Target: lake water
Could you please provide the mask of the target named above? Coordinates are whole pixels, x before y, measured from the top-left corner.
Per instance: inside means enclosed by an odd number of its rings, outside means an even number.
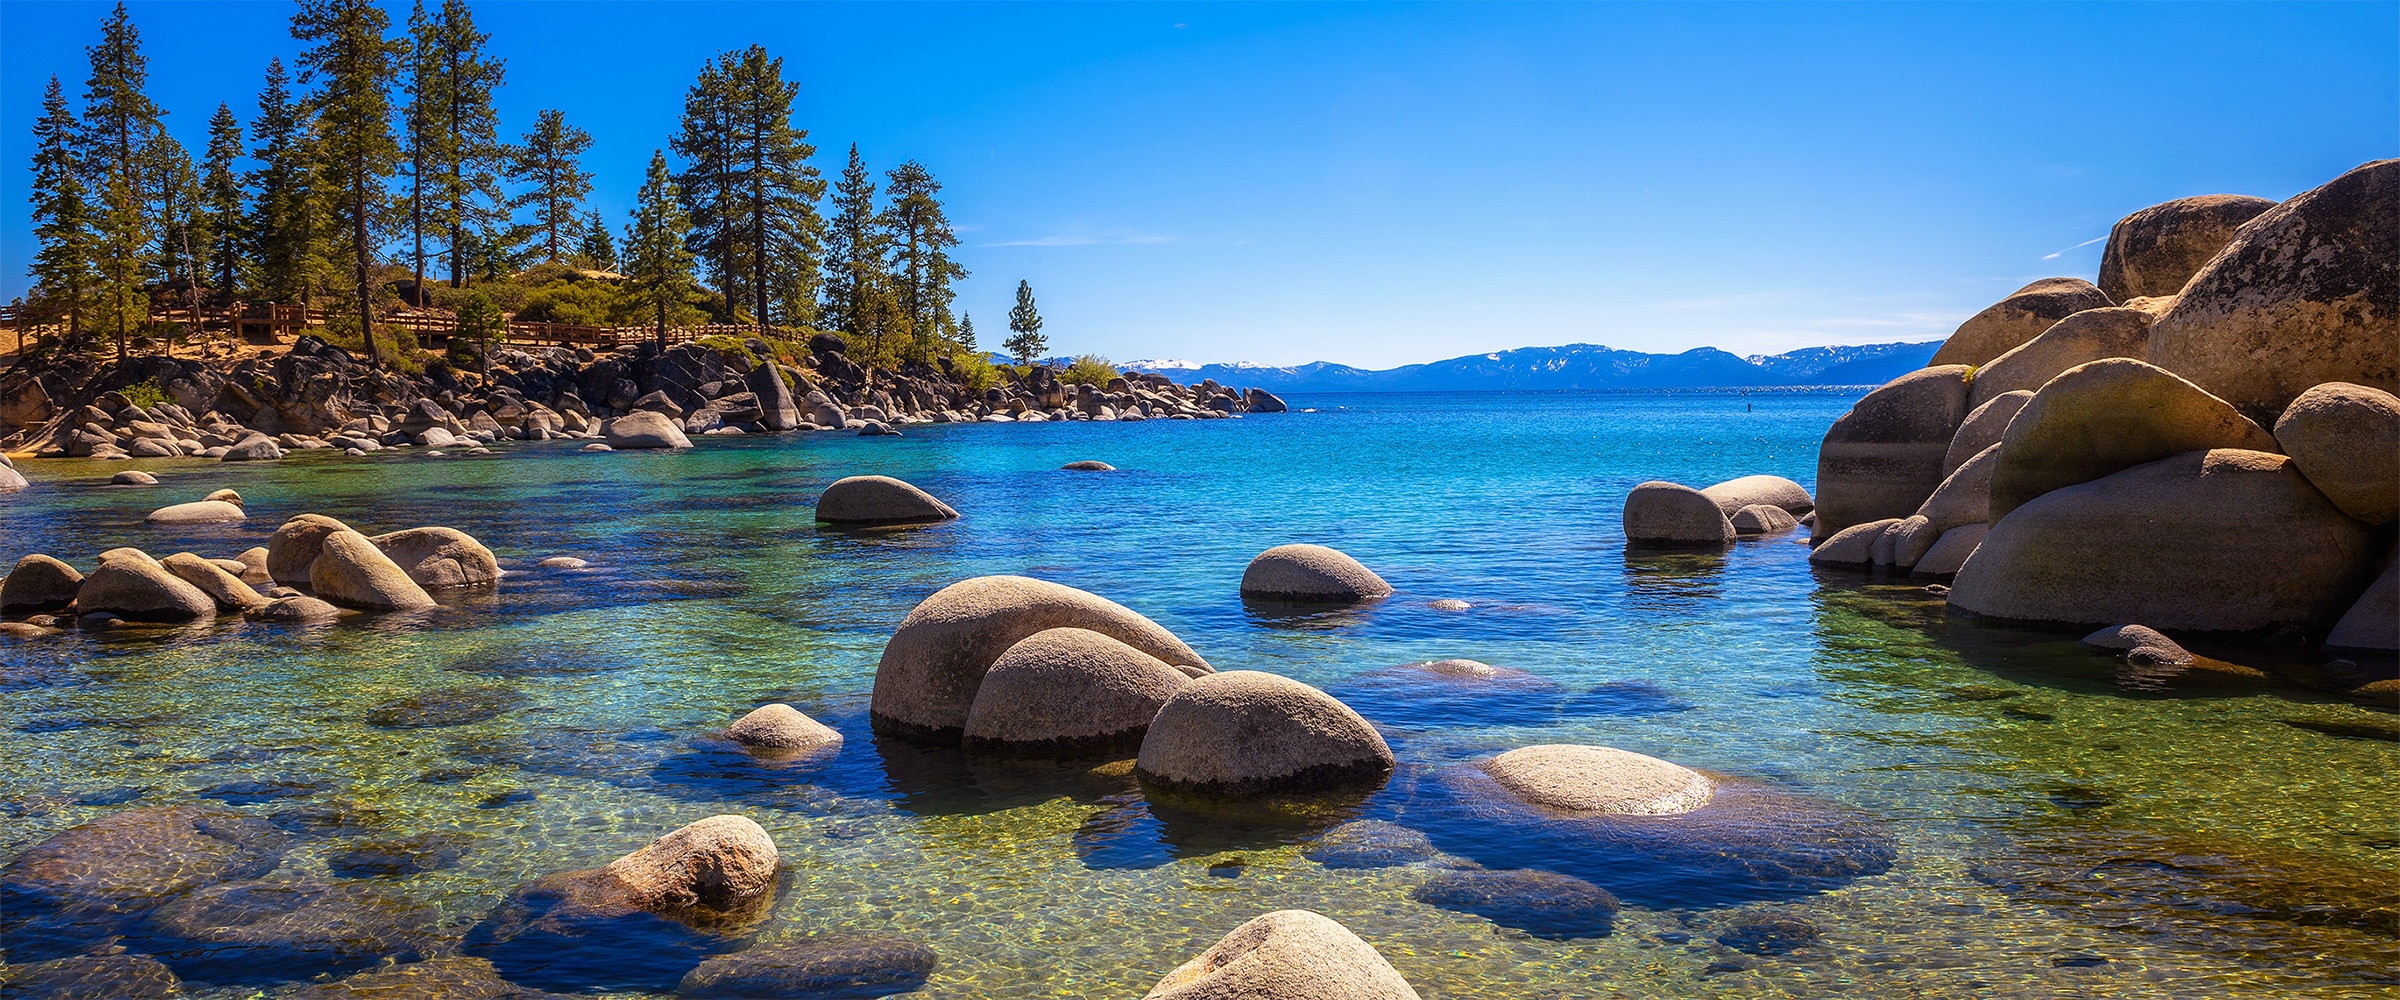
[[[122,463],[27,462],[37,488],[0,501],[5,556],[44,551],[84,567],[115,545],[231,557],[298,512],[324,512],[369,532],[440,523],[469,531],[514,569],[497,592],[430,615],[297,628],[238,623],[80,634],[0,647],[0,858],[67,827],[134,806],[197,802],[281,818],[302,837],[274,878],[336,877],[346,846],[431,833],[457,855],[448,867],[381,881],[438,909],[447,934],[461,934],[511,888],[546,873],[599,865],[680,824],[725,811],[753,817],[777,839],[789,871],[765,937],[853,930],[917,939],[941,956],[924,996],[1132,998],[1250,916],[1289,906],[1323,911],[1374,944],[1426,997],[1984,997],[2393,996],[2400,961],[2400,756],[2389,715],[2318,693],[2304,653],[2226,655],[2270,670],[2269,679],[2135,678],[2062,636],[1957,622],[1917,583],[1813,572],[1795,534],[1709,555],[1629,555],[1618,522],[1624,493],[1648,478],[1702,485],[1757,472],[1813,483],[1817,441],[1857,392],[1820,391],[1296,396],[1293,413],[1234,420],[910,427],[905,437],[708,437],[692,452],[587,454],[564,444],[511,445],[488,457],[303,453],[271,465],[152,461],[165,485],[141,491],[100,486]],[[1891,870],[1795,900],[1626,906],[1607,937],[1543,938],[1411,899],[1428,868],[1335,869],[1302,855],[1313,830],[1162,823],[1122,771],[1009,765],[874,740],[865,707],[882,641],[915,603],[947,583],[996,572],[1032,575],[1097,592],[1156,619],[1221,668],[1272,670],[1333,691],[1384,728],[1402,768],[1356,815],[1409,821],[1418,777],[1530,742],[1590,742],[1625,748],[1855,808],[1897,841]],[[1299,540],[1337,546],[1381,573],[1399,593],[1363,610],[1291,617],[1245,606],[1235,589],[1251,555]],[[758,704],[781,700],[846,733],[838,759],[792,775],[731,765],[701,738]],[[810,506],[831,480],[869,472],[904,477],[964,512],[941,526],[859,533],[819,529]],[[1523,669],[1555,683],[1538,696],[1433,701],[1364,674],[1454,656]],[[397,729],[369,718],[395,699],[464,686],[507,710],[460,725]],[[253,518],[242,526],[155,529],[144,513],[224,486],[241,491]],[[1740,952],[1717,939],[1761,912],[1807,921],[1819,937],[1782,955]],[[261,984],[185,985],[199,996],[251,996]],[[534,568],[553,554],[589,559],[583,571]],[[1116,474],[1058,471],[1079,458],[1113,463]]]

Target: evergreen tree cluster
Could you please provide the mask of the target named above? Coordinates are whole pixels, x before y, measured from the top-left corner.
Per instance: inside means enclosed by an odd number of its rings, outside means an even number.
[[[466,0],[419,0],[398,29],[374,0],[299,0],[289,30],[304,49],[292,67],[271,59],[247,130],[229,103],[215,108],[198,163],[163,127],[167,112],[149,98],[140,35],[121,2],[103,23],[78,110],[54,76],[34,128],[32,217],[39,246],[27,310],[78,349],[110,337],[121,355],[163,309],[262,301],[322,308],[337,339],[361,340],[371,361],[379,356],[377,316],[407,305],[470,310],[484,335],[492,300],[526,301],[502,288],[525,275],[607,271],[605,318],[665,327],[698,319],[845,334],[859,360],[877,364],[936,361],[975,351],[972,323],[953,312],[955,283],[965,277],[933,174],[914,160],[873,175],[854,146],[828,200],[807,130],[793,122],[798,86],[760,45],[721,54],[700,67],[677,130],[654,156],[631,218],[616,232],[588,202],[595,176],[583,163],[593,139],[557,109],[542,110],[521,137],[506,139],[492,98],[507,74]]]

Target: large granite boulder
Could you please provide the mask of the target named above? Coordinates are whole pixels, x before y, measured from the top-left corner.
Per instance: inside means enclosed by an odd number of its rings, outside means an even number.
[[[2274,425],[2274,438],[2313,484],[2348,515],[2370,524],[2388,524],[2400,519],[2400,452],[2400,398],[2376,388],[2345,383],[2330,383],[2309,388],[2290,404]]]
[[[1394,590],[1382,578],[1347,554],[1326,546],[1313,544],[1290,544],[1272,547],[1254,558],[1245,570],[1239,591],[1245,598],[1300,602],[1351,603],[1377,599],[1390,595]]]
[[[604,421],[601,431],[608,445],[617,450],[688,448],[693,444],[676,420],[658,412],[647,410],[639,410]]]
[[[82,573],[63,561],[44,554],[32,554],[20,558],[0,586],[0,613],[15,614],[61,610],[73,602],[84,580]]]
[[[1169,973],[1145,995],[1144,1000],[1417,1000],[1418,994],[1374,948],[1332,919],[1308,910],[1282,910],[1264,914],[1237,927],[1209,949]]]
[[[964,743],[970,749],[1062,755],[1072,755],[1137,746],[1161,706],[1192,678],[1168,663],[1102,633],[1080,628],[1058,628],[1041,631],[1012,645],[987,670],[964,725]]]
[[[1754,505],[1772,505],[1797,517],[1814,511],[1814,502],[1805,488],[1790,479],[1769,475],[1750,475],[1722,482],[1699,491],[1711,500],[1729,517],[1743,508]]]
[[[148,554],[133,548],[117,548],[100,554],[98,567],[84,579],[77,594],[75,608],[78,614],[106,611],[134,621],[184,621],[215,616],[219,605],[205,592],[170,572]]]
[[[883,650],[873,686],[871,721],[876,732],[942,743],[959,741],[984,676],[994,661],[1020,640],[1049,629],[1066,627],[1086,629],[1104,634],[1187,672],[1208,672],[1208,663],[1163,627],[1112,601],[1061,584],[1015,576],[989,576],[960,581],[930,596],[907,615]]]
[[[1928,362],[1933,367],[1956,365],[1979,366],[2028,341],[2073,313],[2115,304],[2100,289],[2081,279],[2060,277],[2038,280],[2025,286],[1965,321]]]
[[[867,526],[937,522],[957,518],[957,511],[919,488],[896,478],[881,476],[854,476],[839,480],[827,487],[818,500],[815,511],[816,520],[834,524]]]
[[[2325,638],[2325,645],[2338,648],[2384,651],[2400,651],[2400,558],[2395,558],[2337,622]]]
[[[351,530],[346,524],[328,516],[305,513],[291,518],[278,527],[268,542],[264,565],[271,582],[288,586],[304,586],[308,584],[310,569],[322,550],[324,539],[332,533]]]
[[[786,704],[772,703],[750,711],[724,731],[725,736],[747,749],[772,755],[790,755],[838,745],[845,739],[840,733]]]
[[[2272,200],[2249,196],[2217,194],[2183,198],[2142,209],[2118,221],[2110,232],[2100,264],[2097,287],[2113,301],[2123,302],[2134,297],[2173,296],[2233,239],[2242,225],[2276,206]]]
[[[1382,779],[1394,766],[1395,757],[1374,727],[1337,699],[1299,681],[1258,671],[1234,671],[1205,675],[1182,687],[1160,707],[1140,745],[1134,772],[1148,782],[1168,789],[1214,795],[1243,796],[1277,792],[1305,792]]]
[[[268,600],[239,578],[216,563],[188,552],[179,552],[160,560],[160,565],[170,573],[206,593],[221,612],[239,613],[267,604]]]
[[[2342,513],[2303,477],[2285,456],[2238,449],[2219,449],[2178,455],[2042,494],[1999,519],[1960,572],[1949,596],[1950,607],[1993,618],[2093,626],[2135,621],[2169,631],[2246,632],[2283,626],[2322,627],[2340,615],[2373,568],[2372,530]]]
[[[261,983],[350,970],[389,960],[409,962],[425,956],[432,944],[435,911],[431,904],[411,899],[382,885],[368,881],[260,880],[226,883],[202,888],[164,904],[150,915],[142,935],[144,948],[188,976],[214,983]]]
[[[436,526],[415,528],[372,537],[370,541],[405,572],[409,578],[424,587],[448,587],[493,584],[499,579],[500,571],[493,553],[474,538],[456,529]]]
[[[0,869],[0,931],[13,963],[80,951],[81,945],[124,932],[151,909],[210,885],[260,876],[277,867],[287,847],[289,836],[264,817],[187,805],[142,808],[119,812],[58,832],[24,850]]]
[[[2108,359],[2079,366],[2047,383],[2008,425],[1989,487],[1990,519],[1995,523],[2019,506],[2047,492],[2177,454],[2219,448],[2278,451],[2275,439],[2227,404],[2172,373],[2134,359]]]
[[[1894,842],[1876,823],[1851,810],[1748,781],[1709,775],[1640,754],[1592,746],[1536,746],[1436,771],[1408,815],[1422,818],[1436,846],[1490,868],[1549,870],[1588,881],[1631,903],[1658,908],[1701,907],[1804,896],[1887,870],[1897,854]]]
[[[2109,358],[2140,359],[2145,351],[2152,317],[2142,310],[2120,307],[2087,310],[2068,317],[2037,336],[1976,369],[1970,395],[1970,407],[1980,407],[2001,394],[2021,390],[2036,391],[2057,375],[2082,364]]]
[[[2153,324],[2146,359],[2193,382],[2261,423],[2272,421],[2291,401],[2312,386],[2339,381],[2400,393],[2400,223],[2400,158],[2364,164],[2251,220],[2185,287],[2173,307]]]
[[[1741,508],[1729,517],[1729,522],[1738,538],[1756,538],[1780,535],[1793,530],[1799,526],[1798,519],[1781,507],[1764,504],[1755,504]]]
[[[1965,524],[1990,522],[1989,501],[1992,476],[1999,463],[2001,446],[1996,444],[1986,449],[1953,472],[1918,511],[1917,515],[1927,518],[1927,528],[1937,534]]]
[[[2028,390],[2014,390],[1994,397],[1973,409],[1955,433],[1943,459],[1942,474],[1946,478],[1968,460],[2001,441],[2010,422],[2035,393]]]
[[[341,605],[366,610],[389,611],[413,611],[437,606],[429,594],[370,540],[357,532],[344,530],[325,535],[319,556],[310,564],[309,587],[317,597]]]
[[[763,360],[744,376],[744,383],[755,396],[761,413],[759,424],[771,431],[785,431],[797,428],[801,422],[799,410],[777,364],[771,358]]]
[[[1867,394],[1830,427],[1820,447],[1813,537],[1821,541],[1852,525],[1892,517],[1907,517],[1939,486],[1945,475],[1944,458],[1968,411],[1969,367],[1947,364],[1910,373]]]
[[[1628,545],[1647,548],[1722,547],[1734,541],[1737,534],[1727,511],[1700,490],[1665,481],[1649,481],[1637,485],[1625,498],[1621,516]]]
[[[1957,526],[1943,532],[1930,548],[1911,565],[1911,574],[1916,576],[1947,577],[1958,573],[1974,553],[1989,532],[1989,524],[1979,522]]]
[[[231,500],[205,499],[197,501],[171,505],[153,511],[144,518],[149,524],[178,525],[239,522],[247,519],[241,503]]]

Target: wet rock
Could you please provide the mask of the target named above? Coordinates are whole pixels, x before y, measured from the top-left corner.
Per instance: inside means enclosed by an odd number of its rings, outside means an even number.
[[[870,998],[912,992],[922,987],[939,961],[933,949],[913,940],[878,935],[844,934],[765,941],[733,954],[714,957],[700,963],[679,984],[677,996],[697,1000],[753,1000],[757,998]]]
[[[364,535],[345,530],[325,534],[319,556],[309,565],[309,588],[320,598],[339,604],[368,610],[391,611],[414,611],[433,607],[437,604],[406,572]]]
[[[428,832],[401,839],[355,842],[327,854],[325,859],[329,871],[342,878],[366,878],[404,876],[453,867],[468,849],[466,839],[460,835]]]
[[[1394,766],[1394,757],[1380,734],[1354,711],[1323,692],[1295,680],[1256,670],[1208,674],[1183,687],[1160,708],[1141,744],[1134,772],[1146,781],[1174,790],[1214,795],[1246,796],[1274,792],[1303,792],[1381,780]]]
[[[442,956],[419,962],[377,968],[333,982],[313,984],[291,994],[289,1000],[566,1000],[566,996],[533,989],[509,982],[486,960],[472,957]]]
[[[373,544],[402,569],[408,577],[423,588],[486,585],[498,580],[500,573],[495,555],[475,538],[453,528],[435,526],[410,529],[372,537]]]
[[[1792,916],[1769,913],[1748,913],[1735,917],[1717,937],[1719,943],[1745,953],[1760,956],[1779,956],[1815,943],[1819,936],[1819,930],[1808,921]]]
[[[1102,633],[1080,628],[1045,629],[1016,643],[995,660],[983,678],[964,726],[963,745],[976,750],[1066,756],[1138,745],[1157,711],[1191,678],[1164,661]]]
[[[246,514],[239,503],[220,500],[203,500],[173,505],[152,511],[145,519],[149,524],[174,525],[239,522],[245,520]]]
[[[2146,359],[2228,402],[2254,420],[2268,423],[2307,388],[2331,382],[2347,382],[2400,393],[2400,337],[2393,336],[2393,323],[2400,314],[2400,225],[2400,158],[2364,164],[2251,220],[2183,289],[2172,307],[2153,324]]]
[[[2219,194],[2183,198],[2148,207],[2123,218],[2113,226],[2100,263],[2097,287],[2118,303],[2137,297],[2177,295],[2191,278],[2233,239],[2242,224],[2275,207],[2275,202],[2264,198]]]
[[[110,481],[111,485],[128,486],[144,486],[157,485],[159,481],[155,475],[146,471],[134,470],[126,470],[114,474]]]
[[[134,1000],[178,995],[181,983],[169,968],[150,956],[133,954],[82,955],[28,964],[13,964],[0,969],[0,986],[8,997],[18,1000]]]
[[[65,562],[43,554],[23,556],[0,584],[0,613],[19,614],[28,612],[61,610],[73,602],[83,582],[83,574]]]
[[[1107,463],[1094,460],[1081,460],[1067,463],[1061,466],[1061,470],[1074,471],[1116,471],[1115,467]]]
[[[1737,533],[1720,505],[1699,490],[1662,480],[1640,483],[1627,495],[1622,508],[1623,528],[1629,545],[1648,547],[1720,547],[1732,543]]]
[[[1820,448],[1813,538],[1822,541],[1851,526],[1881,519],[1909,516],[1939,486],[1946,473],[1942,464],[1968,411],[1969,367],[1958,364],[1927,368],[1892,381],[1863,397],[1827,431]]]
[[[1327,546],[1308,544],[1289,544],[1272,548],[1255,557],[1246,569],[1239,590],[1244,597],[1280,601],[1350,603],[1378,599],[1394,592],[1384,580],[1353,558]]]
[[[2029,284],[1964,322],[1933,356],[1928,366],[1981,365],[2028,341],[2074,313],[2113,305],[2109,298],[2089,282],[2073,278],[2047,278]]]
[[[269,601],[234,574],[213,562],[188,552],[174,553],[159,562],[162,568],[208,595],[221,612],[240,613],[265,604]]]
[[[1050,628],[1073,627],[1099,632],[1175,666],[1208,671],[1208,663],[1164,628],[1120,605],[1084,591],[1026,577],[994,576],[964,580],[933,594],[908,614],[884,649],[874,682],[871,715],[875,732],[952,745],[961,738],[974,698],[990,665],[1019,640]]]
[[[1667,688],[1649,681],[1632,680],[1602,683],[1567,700],[1563,712],[1570,717],[1600,716],[1609,717],[1628,717],[1666,714],[1687,711],[1697,707]]]
[[[1472,660],[1450,659],[1368,670],[1331,686],[1328,693],[1383,726],[1417,729],[1447,728],[1468,725],[1540,725],[1554,718],[1565,693],[1555,682],[1523,670],[1493,666]]]
[[[581,569],[586,567],[590,564],[585,560],[577,557],[563,556],[555,556],[542,559],[536,565],[543,568],[570,569]]]
[[[1814,511],[1814,501],[1805,489],[1792,480],[1772,475],[1752,475],[1722,482],[1700,491],[1715,503],[1729,518],[1746,506],[1765,505],[1783,510],[1796,518]]]
[[[78,951],[82,945],[122,932],[149,909],[212,884],[261,876],[278,865],[288,840],[272,823],[256,817],[195,806],[134,808],[56,833],[15,856],[0,872],[0,932],[5,934],[11,961],[28,961]]]
[[[1746,538],[1770,537],[1785,534],[1799,527],[1799,521],[1781,507],[1759,504],[1743,507],[1730,516],[1729,521],[1737,537]]]
[[[1886,518],[1847,527],[1820,541],[1811,552],[1809,560],[1812,564],[1820,565],[1861,568],[1874,565],[1874,547],[1892,528],[1901,522],[1902,518]]]
[[[1375,949],[1335,921],[1309,910],[1284,910],[1267,913],[1234,929],[1216,944],[1166,975],[1143,1000],[1253,1000],[1259,998],[1302,1000],[1417,1000],[1418,995]]]
[[[833,524],[870,526],[937,522],[958,517],[958,512],[919,488],[897,479],[884,476],[855,476],[839,480],[827,487],[819,499],[815,511],[817,520]]]
[[[389,959],[405,962],[421,958],[433,942],[434,907],[365,882],[243,881],[205,887],[162,906],[151,914],[141,935],[145,948],[188,977],[219,983],[246,983],[298,978],[358,968]]]
[[[252,609],[245,614],[247,618],[254,621],[291,623],[299,622],[328,621],[339,618],[343,613],[341,609],[323,600],[303,595],[280,597]]]
[[[1302,855],[1328,868],[1343,869],[1360,869],[1404,866],[1433,860],[1441,855],[1424,833],[1398,824],[1380,820],[1361,820],[1338,825],[1302,849]]]
[[[2372,567],[2371,530],[2342,514],[2294,470],[2286,457],[2233,448],[2174,456],[2039,496],[1998,520],[1959,573],[1948,600],[1952,607],[1992,618],[2096,626],[2132,621],[2178,631],[2245,632],[2282,626],[2319,627],[2337,618]]]
[[[365,720],[371,726],[399,729],[434,728],[471,724],[494,718],[523,706],[528,700],[522,692],[503,686],[467,686],[444,688],[392,700],[377,706],[366,713]]]
[[[1664,816],[1686,814],[1706,804],[1714,793],[1714,783],[1698,772],[1654,757],[1608,747],[1554,744],[1525,747],[1499,755],[1480,765],[1498,784],[1524,801],[1560,811],[1620,815]]]
[[[2225,403],[2172,373],[2134,359],[2109,359],[2078,366],[2045,384],[2010,423],[2002,441],[1989,488],[1989,520],[1997,525],[2019,506],[2056,489],[2096,480],[2117,472],[2174,455],[2217,448],[2275,452],[2279,446],[2269,434]]]
[[[840,733],[786,704],[774,703],[758,708],[746,714],[725,730],[725,736],[748,749],[778,754],[791,754],[840,744],[844,738]]]
[[[637,411],[605,421],[601,432],[612,449],[643,449],[688,448],[693,445],[675,419],[663,414],[647,410]]]
[[[1570,876],[1531,870],[1459,870],[1445,872],[1418,887],[1411,896],[1418,901],[1446,909],[1473,914],[1538,937],[1557,939],[1608,936],[1620,904],[1616,897],[1592,883]]]
[[[216,784],[203,789],[198,793],[201,797],[214,799],[234,805],[245,805],[291,798],[302,798],[323,792],[332,786],[323,781],[301,778],[268,777],[240,779]]]
[[[84,615],[103,611],[132,621],[182,621],[215,617],[218,605],[208,594],[179,578],[141,550],[120,547],[101,554],[98,567],[82,583],[76,598],[76,610]]]
[[[2392,459],[2400,453],[2400,398],[2382,390],[2345,383],[2330,383],[2310,388],[2293,401],[2274,424],[2274,438],[2312,484],[2347,515],[2369,524],[2388,524],[2400,519],[2400,463]]]
[[[316,514],[300,514],[286,521],[272,535],[266,548],[264,566],[272,582],[297,586],[309,584],[309,570],[322,551],[325,538],[335,532],[351,530],[347,525],[333,518]]]
[[[2087,648],[2122,655],[2130,661],[2148,665],[2189,665],[2195,662],[2195,657],[2162,633],[2144,626],[2127,624],[2104,628],[2085,636],[2080,643]]]

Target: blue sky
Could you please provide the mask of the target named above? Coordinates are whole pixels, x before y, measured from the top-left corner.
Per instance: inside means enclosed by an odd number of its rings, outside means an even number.
[[[595,136],[596,206],[620,223],[650,152],[672,132],[691,76],[712,53],[757,42],[784,57],[823,170],[833,173],[853,140],[877,170],[914,157],[937,174],[964,242],[961,303],[996,345],[1016,280],[1033,282],[1054,350],[1290,364],[1321,359],[1380,367],[1520,346],[1583,342],[1662,352],[1710,344],[1746,354],[1822,344],[1934,339],[2020,283],[2050,274],[2092,275],[2110,223],[2166,198],[2220,191],[2286,198],[2363,161],[2400,155],[2400,4],[1138,4],[1039,5],[482,2],[475,11],[510,70],[498,104],[512,136],[551,106]],[[171,130],[196,151],[220,100],[248,121],[267,58],[291,53],[288,3],[132,3]],[[78,95],[105,4],[4,1],[0,14],[0,296],[26,287],[29,124],[51,73]]]

